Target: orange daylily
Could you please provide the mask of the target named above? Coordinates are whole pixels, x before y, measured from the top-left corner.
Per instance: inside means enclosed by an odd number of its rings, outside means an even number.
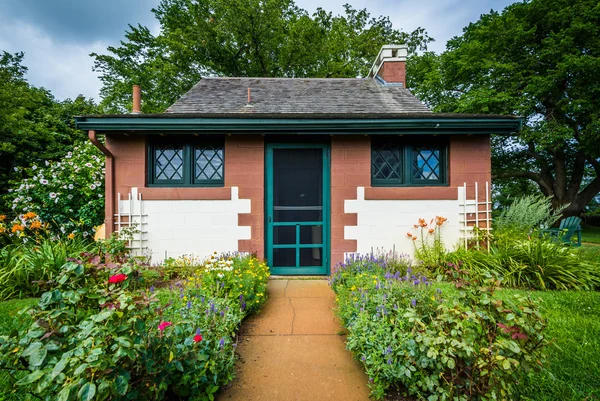
[[[14,234],[15,233],[18,231],[23,231],[24,229],[24,227],[22,225],[18,224],[14,224],[11,230]]]
[[[0,221],[4,221],[6,219],[6,215],[0,215]]]
[[[435,232],[434,228],[430,228],[428,231],[429,234],[433,234]]]
[[[30,224],[30,228],[33,229],[38,229],[42,227],[42,223],[39,221],[34,221]]]
[[[37,216],[36,213],[32,212],[29,212],[25,214],[24,213],[23,218],[25,220],[35,218]]]

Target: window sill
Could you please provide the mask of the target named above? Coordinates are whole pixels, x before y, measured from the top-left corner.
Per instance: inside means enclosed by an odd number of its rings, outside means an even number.
[[[147,186],[140,190],[144,200],[231,200],[231,187],[165,187]]]
[[[375,187],[371,186],[365,188],[365,200],[458,200],[458,188],[445,185],[438,186],[388,187]]]

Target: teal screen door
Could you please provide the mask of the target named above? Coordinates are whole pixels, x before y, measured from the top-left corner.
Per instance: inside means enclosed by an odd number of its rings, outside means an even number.
[[[329,176],[328,147],[323,144],[268,144],[266,166],[267,192],[266,209],[267,230],[266,237],[267,257],[272,274],[281,275],[322,275],[328,273],[329,252],[328,248],[329,236]]]

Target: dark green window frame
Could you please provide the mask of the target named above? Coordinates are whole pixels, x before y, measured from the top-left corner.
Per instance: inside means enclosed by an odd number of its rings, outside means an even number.
[[[192,138],[161,138],[149,138],[148,143],[148,153],[147,157],[148,165],[147,173],[148,186],[161,187],[224,187],[225,164],[224,141],[223,137],[206,139]]]
[[[379,136],[372,137],[371,148],[371,186],[390,187],[437,186],[448,186],[448,144],[447,140],[440,138],[424,140],[409,140],[396,137]]]

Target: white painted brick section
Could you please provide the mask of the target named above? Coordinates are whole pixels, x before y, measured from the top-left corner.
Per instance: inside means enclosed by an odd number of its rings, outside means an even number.
[[[460,237],[460,209],[459,200],[364,200],[364,187],[357,187],[357,200],[345,200],[345,213],[357,213],[357,226],[346,226],[344,232],[345,240],[357,240],[357,252],[364,253],[380,250],[388,252],[394,249],[398,252],[413,255],[414,248],[413,241],[406,236],[407,231],[417,234],[417,230],[412,227],[423,217],[428,223],[437,216],[442,216],[448,219],[442,228],[442,239],[447,249],[453,249],[458,245]]]
[[[251,201],[247,199],[238,199],[238,187],[232,187],[231,200],[145,200],[141,201],[143,228],[143,247],[145,251],[151,258],[151,264],[159,263],[167,257],[177,257],[183,255],[192,255],[200,257],[207,257],[214,252],[229,252],[238,250],[238,240],[251,239],[251,226],[238,226],[238,214],[251,212]],[[120,201],[120,214],[127,214],[131,204],[133,220],[139,223],[139,202]],[[134,241],[134,247],[140,242]],[[143,200],[143,191],[140,192]]]

